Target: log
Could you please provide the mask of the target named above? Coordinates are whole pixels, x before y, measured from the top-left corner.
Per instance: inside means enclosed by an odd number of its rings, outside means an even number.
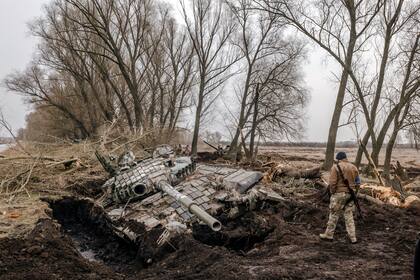
[[[405,170],[409,177],[416,177],[420,175],[420,168],[414,167],[407,167]]]
[[[365,200],[378,205],[383,205],[386,204],[382,201],[371,196],[364,194],[359,193],[358,192],[357,197]]]
[[[312,179],[316,179],[321,177],[321,173],[320,172],[321,168],[319,167],[301,170],[296,168],[285,167],[287,168],[278,168],[274,171],[273,175],[273,179],[275,182],[276,178],[283,177],[290,177],[300,179],[298,178]]]

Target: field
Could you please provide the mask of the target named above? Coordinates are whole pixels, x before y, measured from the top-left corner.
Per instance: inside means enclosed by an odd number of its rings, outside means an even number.
[[[282,147],[276,146],[262,146],[259,151],[262,154],[272,155],[275,158],[282,158],[293,162],[298,161],[306,162],[321,163],[324,158],[325,154],[325,148],[313,147],[290,147],[286,146]],[[393,155],[393,161],[399,161],[405,167],[420,167],[420,152],[414,149],[408,148],[395,148]],[[345,151],[350,161],[352,161],[356,158],[357,148],[336,148],[337,151]],[[386,151],[382,150],[379,156],[380,165],[383,161],[385,156],[385,152]],[[362,163],[367,164],[367,160],[363,157]]]
[[[272,203],[246,214],[233,223],[225,224],[225,230],[244,229],[258,220],[267,223],[270,227],[269,234],[255,241],[245,240],[244,247],[217,245],[202,242],[199,231],[174,239],[174,249],[149,266],[141,266],[136,259],[136,248],[102,232],[72,212],[80,212],[82,208],[65,208],[61,202],[83,197],[94,198],[98,196],[99,188],[107,177],[92,157],[90,148],[80,145],[66,148],[60,147],[45,150],[53,157],[65,154],[79,155],[82,165],[66,169],[58,165],[33,176],[25,191],[14,196],[1,194],[0,205],[0,279],[242,279],[412,279],[414,245],[420,226],[420,207],[396,207],[389,204],[379,205],[365,200],[361,201],[364,220],[356,219],[359,243],[352,245],[348,242],[343,221],[339,223],[334,242],[319,241],[318,234],[324,230],[328,215],[328,202],[320,200],[316,195],[320,191],[306,181],[299,185],[289,185],[279,181],[266,182],[267,186],[283,196],[286,200],[281,203]],[[262,162],[274,161],[285,165],[297,167],[313,167],[321,164],[324,149],[305,147],[265,147],[260,149]],[[416,166],[420,161],[418,153],[413,150],[399,149],[396,157],[404,165]],[[355,153],[354,149],[345,149],[351,159]],[[1,163],[4,171],[12,163]],[[24,163],[14,163],[15,167]],[[411,185],[418,182],[412,179]]]

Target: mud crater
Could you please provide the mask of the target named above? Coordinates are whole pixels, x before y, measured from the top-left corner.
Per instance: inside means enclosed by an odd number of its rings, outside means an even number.
[[[205,244],[213,246],[222,246],[234,251],[241,255],[253,249],[255,245],[264,241],[274,230],[275,226],[271,225],[264,219],[253,212],[248,212],[242,216],[230,221],[225,220],[222,216],[220,219],[223,223],[222,231],[218,232],[211,231],[206,225],[197,225],[193,226],[193,237],[197,240]]]
[[[62,230],[66,235],[70,237],[81,256],[86,259],[106,265],[116,272],[131,270],[136,267],[137,247],[136,245],[120,238],[113,233],[108,225],[109,222],[101,207],[96,206],[92,201],[85,199],[66,198],[56,201],[49,201],[50,207],[52,211],[53,218],[57,220],[61,225]]]
[[[178,236],[170,240],[170,244],[157,248],[155,242],[164,229],[160,227],[148,232],[143,228],[144,233],[139,235],[138,244],[121,238],[111,230],[110,221],[101,207],[95,205],[93,200],[73,197],[67,197],[59,200],[47,201],[52,209],[52,216],[61,226],[62,232],[72,240],[74,246],[83,258],[110,267],[113,271],[125,274],[149,267],[149,265],[158,263],[174,252],[180,249],[184,244],[183,240],[189,236]],[[205,225],[195,224],[192,229],[192,237],[196,240],[207,245],[225,247],[243,256],[257,244],[263,242],[275,228],[254,212],[249,212],[238,218],[229,221],[223,217],[219,217],[224,224],[221,232],[214,232]]]

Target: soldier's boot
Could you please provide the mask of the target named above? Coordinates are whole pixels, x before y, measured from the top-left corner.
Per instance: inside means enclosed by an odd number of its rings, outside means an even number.
[[[339,217],[339,213],[336,212],[331,210],[329,215],[329,219],[327,225],[327,227],[324,233],[323,233],[318,236],[322,239],[320,240],[332,241],[337,222],[338,222]]]
[[[346,228],[349,238],[352,244],[358,243],[357,242],[356,233],[354,220],[353,217],[353,207],[348,205],[344,211],[344,216]]]
[[[333,241],[333,237],[326,234],[326,233],[323,233],[319,234],[320,239],[326,241]]]

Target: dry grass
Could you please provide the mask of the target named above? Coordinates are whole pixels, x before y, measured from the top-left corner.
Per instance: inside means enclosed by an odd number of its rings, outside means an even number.
[[[1,153],[0,162],[0,220],[0,238],[9,234],[18,235],[29,231],[38,220],[46,215],[47,204],[40,199],[44,197],[50,198],[71,195],[94,195],[97,187],[102,185],[109,175],[105,172],[95,156],[95,151],[99,150],[107,156],[110,152],[116,156],[126,149],[133,150],[138,158],[149,156],[149,153],[145,151],[150,144],[147,134],[142,136],[135,136],[128,138],[120,136],[116,137],[104,137],[101,141],[93,142],[85,142],[74,144],[65,142],[44,144],[40,143],[24,143],[24,151],[19,147],[14,147]],[[401,198],[400,194],[387,187],[379,187],[373,182],[364,185],[362,189],[363,194],[379,201],[401,207],[408,207],[413,203],[419,204],[418,191],[417,185],[410,186],[412,196],[404,202]],[[293,159],[298,155],[294,152],[281,151],[281,154],[274,152],[265,156],[261,156],[260,169],[267,169],[266,162],[282,163],[295,168],[309,168],[319,164],[316,162],[304,161],[300,158]],[[314,151],[306,157],[311,158],[318,158],[319,151]],[[302,153],[302,157],[311,151],[307,150]]]
[[[133,138],[119,137],[118,139],[93,142],[85,142],[74,144],[65,142],[57,143],[22,143],[23,147],[18,146],[12,147],[0,154],[0,238],[11,236],[21,236],[31,231],[38,220],[47,217],[48,207],[47,203],[42,201],[42,198],[50,198],[72,195],[92,195],[103,183],[109,176],[104,170],[96,158],[95,151],[99,150],[106,155],[111,151],[117,155],[126,149],[133,149],[139,157],[149,155],[142,148],[146,145],[141,142],[145,137],[138,136]]]
[[[106,155],[112,154],[116,157],[125,150],[133,150],[138,157],[145,157],[149,155],[145,150],[147,146],[148,138],[149,134],[140,135],[136,135],[128,137],[119,136],[114,138],[104,136],[100,141],[92,142],[85,142],[74,144],[65,142],[59,143],[23,143],[22,146],[15,146],[2,153],[2,158],[0,158],[0,198],[8,198],[10,201],[19,196],[25,196],[30,197],[35,194],[63,195],[72,190],[74,186],[94,181],[102,180],[108,176],[98,161],[95,155],[95,151],[97,150]]]

